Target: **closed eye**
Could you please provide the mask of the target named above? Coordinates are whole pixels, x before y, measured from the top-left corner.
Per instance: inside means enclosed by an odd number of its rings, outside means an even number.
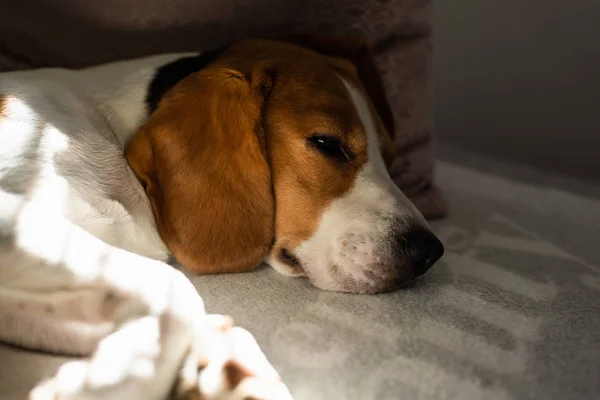
[[[354,156],[341,142],[338,137],[322,134],[314,134],[308,138],[309,144],[315,148],[325,156],[328,158],[341,162],[348,162],[352,160]]]

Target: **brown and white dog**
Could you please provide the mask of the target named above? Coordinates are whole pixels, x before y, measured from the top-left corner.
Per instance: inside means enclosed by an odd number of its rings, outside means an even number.
[[[194,273],[248,272],[264,261],[283,274],[307,277],[317,288],[358,293],[374,293],[392,290],[426,272],[444,252],[420,213],[389,178],[385,163],[393,158],[391,113],[368,48],[363,42],[303,37],[287,41],[247,40],[217,52],[199,54],[168,54],[78,70],[50,69],[0,74],[0,339],[30,348],[70,354],[95,354],[87,361],[66,365],[53,380],[34,391],[39,398],[164,398],[183,358],[206,362],[207,331],[220,331],[203,313],[202,300],[183,274],[164,263],[171,255]],[[285,389],[254,343],[256,358],[278,393],[272,396],[245,388],[235,396],[286,397]],[[204,380],[204,398],[217,398],[227,385]],[[227,340],[214,340],[211,349]]]

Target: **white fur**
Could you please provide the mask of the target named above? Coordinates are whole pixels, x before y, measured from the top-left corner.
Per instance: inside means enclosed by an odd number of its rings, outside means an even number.
[[[74,398],[81,399],[164,399],[188,350],[200,346],[198,333],[204,329],[204,306],[194,287],[182,273],[164,263],[170,253],[158,233],[148,199],[122,154],[124,145],[147,116],[144,99],[148,85],[157,67],[183,55],[171,54],[75,71],[52,69],[0,74],[0,91],[3,101],[0,136],[0,340],[36,349],[67,354],[92,355],[90,359],[66,364],[55,378],[32,392],[34,399]]]

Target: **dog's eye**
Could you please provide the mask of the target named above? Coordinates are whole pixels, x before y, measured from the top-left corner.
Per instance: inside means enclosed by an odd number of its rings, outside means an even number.
[[[352,156],[351,152],[346,149],[338,138],[334,136],[325,135],[319,134],[315,134],[308,138],[309,143],[327,157],[339,161],[343,162],[347,162],[351,160]]]

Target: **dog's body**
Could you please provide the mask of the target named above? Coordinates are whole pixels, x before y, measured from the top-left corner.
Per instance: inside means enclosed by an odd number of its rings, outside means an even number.
[[[397,204],[389,194],[381,194],[381,187],[400,198],[387,176],[374,132],[378,124],[363,92],[342,76],[331,92],[347,90],[346,100],[336,106],[341,114],[349,107],[355,107],[348,124],[360,123],[367,133],[363,142],[350,138],[347,147],[329,157],[347,156],[358,172],[340,166],[341,161],[330,168],[350,177],[324,201],[308,200],[309,206],[284,204],[285,195],[277,199],[280,212],[317,207],[322,215],[312,223],[297,221],[304,228],[291,232],[280,217],[261,207],[274,207],[271,191],[302,197],[301,190],[282,182],[285,169],[272,147],[252,138],[239,153],[228,154],[228,164],[267,152],[271,172],[265,172],[263,157],[251,159],[223,193],[235,196],[241,189],[260,193],[255,203],[230,204],[227,213],[245,210],[241,225],[263,219],[257,231],[242,239],[240,257],[212,255],[214,244],[197,250],[198,237],[188,237],[192,231],[205,238],[202,226],[234,226],[237,220],[206,221],[189,229],[180,220],[212,204],[210,200],[221,189],[206,185],[190,194],[190,203],[202,198],[208,205],[190,204],[177,188],[194,184],[176,175],[185,170],[195,141],[177,147],[177,162],[166,170],[157,167],[165,158],[160,127],[181,125],[183,118],[169,116],[171,112],[179,113],[198,96],[210,96],[212,77],[199,72],[202,83],[194,83],[192,70],[174,79],[159,72],[180,67],[178,59],[197,60],[193,54],[171,54],[121,62],[77,71],[52,69],[0,74],[0,339],[30,348],[70,354],[95,354],[88,362],[69,365],[50,383],[35,392],[40,397],[66,396],[98,398],[165,398],[185,354],[196,354],[206,343],[207,322],[200,297],[183,274],[164,263],[172,254],[195,272],[232,272],[253,269],[263,258],[282,273],[307,276],[317,285],[327,289],[370,292],[390,289],[392,284],[411,279],[417,272],[392,273],[372,267],[388,256],[389,246],[374,236],[359,236],[364,227],[360,204],[378,205],[377,215],[396,215]],[[230,64],[243,69],[246,64],[244,47],[217,63],[216,76],[225,69],[223,81],[216,86],[216,92],[231,90],[231,95],[216,98],[214,116],[201,121],[213,124],[238,112],[227,104],[274,91],[271,75],[268,80],[257,72],[230,72]],[[333,277],[319,254],[332,253],[322,245],[332,230],[344,226],[343,215],[357,216],[346,229],[356,233],[344,238],[335,263],[350,259],[345,278]],[[236,120],[232,136],[247,125],[254,129],[253,115],[259,112],[263,99],[242,106],[249,118]],[[400,212],[425,228],[423,217],[406,201]],[[277,385],[278,397],[286,394],[275,373],[265,367],[268,384]],[[226,247],[239,239],[234,229],[220,238]],[[204,85],[205,90],[191,95],[184,85]],[[206,172],[221,161],[216,156],[204,162]],[[264,126],[274,127],[281,121],[273,116]],[[210,145],[219,148],[222,136],[211,138]],[[225,165],[205,176],[215,176],[230,167]],[[433,262],[426,258],[427,268],[441,255],[436,248]],[[205,266],[222,261],[222,269]],[[246,136],[234,141],[232,147],[245,142]],[[424,258],[406,251],[411,260]],[[247,79],[251,84],[250,91],[241,86]],[[209,108],[201,105],[191,115]],[[257,355],[261,366],[267,362]]]

